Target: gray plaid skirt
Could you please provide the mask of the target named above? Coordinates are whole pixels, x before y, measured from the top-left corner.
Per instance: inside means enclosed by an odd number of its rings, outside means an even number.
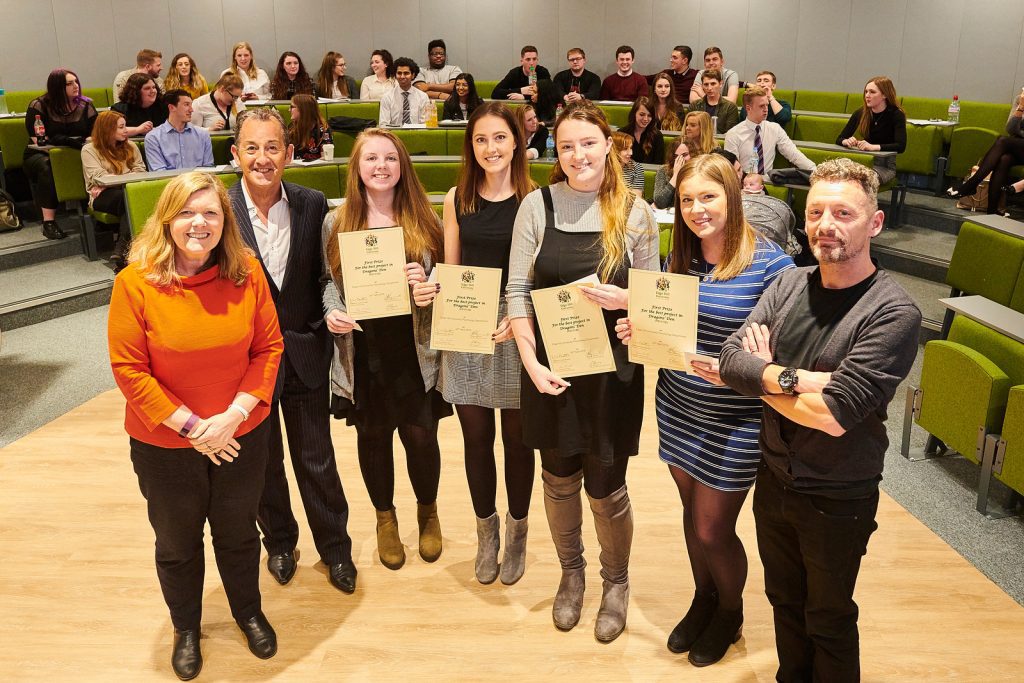
[[[438,386],[445,400],[456,405],[474,405],[496,409],[519,409],[522,364],[515,341],[511,339],[495,345],[494,355],[453,352],[446,351],[442,353],[441,367]],[[496,325],[506,314],[507,309],[504,297],[501,298]]]

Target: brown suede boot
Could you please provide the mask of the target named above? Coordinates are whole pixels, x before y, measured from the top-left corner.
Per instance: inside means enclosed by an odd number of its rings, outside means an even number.
[[[552,615],[555,626],[561,630],[570,630],[579,622],[585,589],[585,570],[586,564],[583,554],[584,549],[581,536],[582,520],[582,507],[581,492],[583,476],[582,471],[569,477],[558,477],[542,470],[546,516],[562,570],[562,575],[554,601]]]
[[[602,565],[603,595],[595,626],[595,638],[602,642],[611,642],[621,634],[625,627],[629,596],[628,566],[633,534],[633,521],[631,507],[626,487],[624,486],[605,498],[599,499],[590,498],[598,539],[601,546],[600,560]]]
[[[396,514],[396,510],[393,508],[387,511],[376,511],[377,521],[376,530],[379,556],[383,565],[389,569],[396,570],[402,567],[405,561],[405,555],[404,546],[400,538]]]
[[[440,557],[442,550],[442,536],[437,513],[436,501],[427,505],[418,504],[417,516],[419,527],[419,555],[427,562],[434,562]]]
[[[506,514],[506,527],[505,546],[501,564],[500,577],[501,582],[506,585],[515,584],[523,575],[525,571],[526,553],[526,544],[528,532],[528,517],[518,520],[513,517],[510,512]]]

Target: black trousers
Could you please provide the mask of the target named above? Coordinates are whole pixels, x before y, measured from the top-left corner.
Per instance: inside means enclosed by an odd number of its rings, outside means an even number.
[[[34,152],[24,155],[23,168],[29,181],[34,200],[39,208],[57,209],[59,204],[56,192],[54,179],[48,154]]]
[[[284,388],[279,400],[273,403],[270,416],[269,456],[267,461],[266,480],[259,508],[258,523],[264,535],[263,543],[270,555],[293,551],[299,539],[298,524],[292,512],[285,466],[281,422],[283,416],[292,466],[315,545],[322,561],[328,565],[350,560],[352,542],[347,530],[349,508],[338,472],[330,431],[329,392],[328,382],[315,389],[309,389],[294,371],[286,354],[284,358],[285,372]]]
[[[773,608],[779,666],[776,679],[785,682],[809,681],[835,683],[860,680],[858,610],[853,595],[862,557],[866,552],[868,539],[877,527],[875,520],[878,502],[878,489],[869,498],[842,500],[797,492],[788,488],[762,463],[757,476],[753,505],[759,551],[765,572],[766,593]]]
[[[149,519],[156,535],[155,553],[158,578],[175,629],[198,629],[201,622],[204,575],[204,525],[209,520],[215,557],[233,617],[241,622],[261,611],[259,576],[260,543],[255,521],[266,465],[269,424],[265,419],[256,429],[236,439],[241,447],[238,459],[216,466],[204,455],[191,448],[172,449],[153,446],[131,438],[131,457],[141,491],[147,501]]]
[[[99,211],[110,214],[120,216],[124,215],[126,209],[125,204],[124,186],[113,186],[106,188],[98,195],[93,200],[93,208]]]

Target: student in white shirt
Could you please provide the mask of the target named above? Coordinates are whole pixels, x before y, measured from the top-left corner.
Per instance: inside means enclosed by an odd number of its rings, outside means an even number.
[[[394,61],[396,86],[385,93],[380,102],[379,119],[379,125],[383,127],[399,127],[405,124],[418,124],[423,122],[425,106],[435,106],[431,102],[426,93],[412,86],[412,82],[419,70],[418,66],[411,58],[401,57]],[[404,105],[408,99],[408,108]]]
[[[241,97],[242,101],[257,100],[269,100],[271,96],[270,91],[270,79],[266,71],[256,66],[252,46],[247,41],[240,41],[233,46],[231,66],[223,71],[221,75],[231,73],[241,78],[243,91]]]
[[[768,110],[768,94],[761,86],[750,86],[744,91],[743,102],[747,118],[726,132],[724,148],[736,155],[744,171],[762,174],[772,170],[776,152],[780,153],[796,168],[807,171],[813,171],[816,167],[795,145],[779,124],[767,120]],[[755,144],[760,140],[760,155]]]

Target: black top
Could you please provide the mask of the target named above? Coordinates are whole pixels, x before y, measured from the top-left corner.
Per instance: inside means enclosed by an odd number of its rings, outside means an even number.
[[[316,97],[315,86],[308,76],[304,78],[298,77],[294,80],[290,80],[286,78],[280,81],[275,78],[271,82],[271,98],[277,100],[289,100],[297,94],[308,94]]]
[[[140,106],[123,102],[117,102],[110,108],[121,113],[125,116],[127,127],[136,127],[141,125],[148,121],[152,123],[154,127],[161,125],[167,120],[168,110],[167,106],[158,99],[150,106],[144,108]]]
[[[906,134],[906,114],[890,103],[885,110],[877,114],[871,113],[872,120],[870,128],[865,138],[869,143],[881,145],[880,151],[893,151],[899,153],[905,152],[907,139]],[[853,113],[835,143],[841,145],[843,140],[855,135],[859,135],[857,131],[860,122],[861,110]]]
[[[632,137],[633,142],[632,149],[632,160],[639,164],[647,163],[654,164],[661,164],[665,162],[664,142],[663,137],[652,121],[649,125],[654,132],[651,138],[651,145],[649,153],[644,151],[642,143],[636,140],[635,136]],[[622,130],[628,133],[632,136],[632,134],[627,127]]]
[[[295,148],[294,153],[296,158],[306,161],[321,159],[323,144],[332,142],[331,129],[327,126],[322,127],[318,124],[313,127],[309,135],[302,139],[293,141]]]
[[[601,80],[598,75],[585,69],[579,77],[573,76],[572,71],[567,69],[557,73],[552,80],[557,89],[559,100],[563,99],[565,95],[571,92],[578,92],[585,98],[591,100],[600,99]]]
[[[510,252],[514,224],[519,205],[518,198],[514,194],[506,199],[498,202],[490,202],[477,195],[477,212],[472,214],[463,214],[456,210],[456,218],[459,228],[459,236],[461,251],[461,261],[463,265],[499,268],[502,270],[501,291],[504,291],[508,279]]]
[[[25,117],[25,126],[30,138],[35,135],[34,126],[36,115],[40,116],[46,131],[47,142],[52,145],[75,147],[80,149],[84,146],[86,138],[91,135],[93,124],[97,116],[97,111],[91,101],[82,100],[75,109],[69,112],[61,112],[48,105],[46,95],[33,100],[29,105]],[[25,154],[45,153],[26,149]]]
[[[478,106],[484,102],[478,97],[475,101],[471,100],[467,102],[466,112],[464,113],[462,109],[458,94],[454,94],[444,102],[442,113],[442,118],[446,120],[468,120],[469,117]]]
[[[538,124],[538,127],[536,131],[527,143],[527,149],[534,149],[538,151],[538,157],[543,157],[546,150],[546,144],[549,134],[548,130],[544,124]]]
[[[520,92],[523,87],[529,86],[529,80],[528,75],[523,72],[522,66],[517,66],[509,71],[503,79],[498,84],[495,88],[492,94],[492,98],[500,100],[508,99],[509,93]],[[549,72],[545,67],[537,65],[536,70],[536,74],[538,81],[552,79]]]

